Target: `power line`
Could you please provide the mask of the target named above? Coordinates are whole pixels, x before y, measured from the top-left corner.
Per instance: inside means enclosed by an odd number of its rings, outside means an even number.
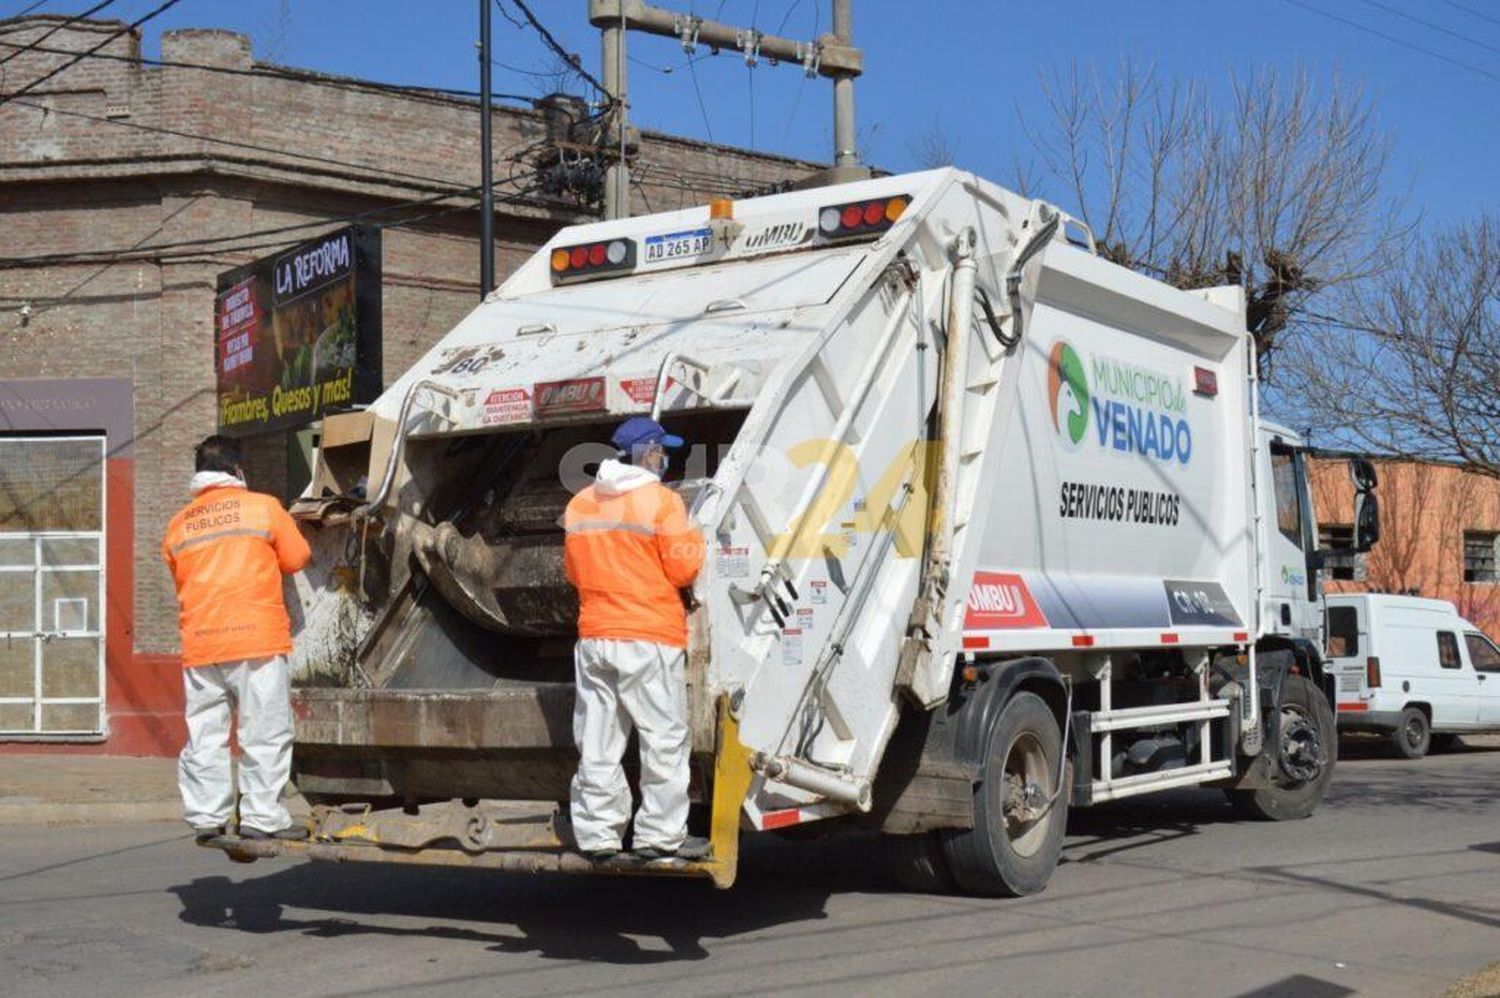
[[[307,161],[323,165],[340,166],[350,170],[380,174],[408,181],[420,181],[425,184],[449,187],[450,193],[463,189],[450,181],[369,165],[351,163],[311,154],[299,153],[284,149],[187,132],[162,126],[149,125],[124,119],[111,118],[68,109],[54,107],[18,99],[15,104],[49,113],[148,132],[263,153],[280,157]]]
[[[582,67],[580,56],[567,52],[551,33],[537,18],[524,0],[510,0],[521,12],[529,24],[538,34],[546,45],[576,73],[600,93],[614,103],[615,99],[599,81]],[[497,6],[501,6],[501,0],[495,0]]]
[[[165,0],[165,2],[120,30],[113,33],[92,48],[63,63],[20,89],[7,95],[0,95],[0,106],[18,97],[25,95],[42,83],[58,75],[86,57],[177,5],[182,0]]]
[[[420,99],[435,99],[436,95],[452,98],[477,98],[477,92],[459,89],[395,84],[380,81],[332,78],[320,74],[267,66],[244,68],[211,65],[175,60],[163,60],[101,52],[83,53],[86,58],[165,68],[185,69],[223,75],[283,80],[357,92],[373,91]],[[24,45],[20,43],[0,41],[1,46],[47,54],[77,55],[77,51],[44,46],[35,43]],[[492,94],[493,97],[533,103],[535,98],[516,94]]]
[[[434,202],[430,199],[383,206],[350,215],[331,217],[294,225],[237,233],[231,236],[142,245],[112,250],[96,250],[65,254],[45,254],[28,257],[0,258],[0,270],[69,264],[114,263],[148,261],[164,262],[193,258],[208,254],[220,255],[258,249],[273,249],[301,241],[287,238],[266,240],[268,236],[317,227],[336,226],[365,222],[377,214]],[[468,201],[412,217],[373,222],[374,226],[381,229],[405,226],[458,211],[470,210],[476,206]],[[496,198],[497,203],[519,203],[538,190],[539,184],[533,183],[513,193]],[[473,196],[480,188],[476,187],[443,197]]]
[[[19,19],[29,14],[45,4],[48,0],[33,0],[35,1],[16,14],[11,17]]]
[[[801,7],[804,0],[793,0],[779,24],[775,34],[780,35],[791,18],[794,12]]]
[[[1472,38],[1443,26],[1408,13],[1378,0],[1362,0],[1365,4],[1388,12],[1404,19],[1457,39],[1466,42],[1495,53],[1500,53],[1500,48]]]
[[[1477,17],[1495,24],[1500,25],[1500,19],[1481,11],[1468,6],[1455,0],[1444,0],[1448,5]]]
[[[786,150],[790,132],[804,92],[808,81],[808,76],[803,74],[799,82],[791,109],[786,118],[780,145],[784,155]],[[821,24],[820,17],[822,12],[816,1],[813,6],[813,23],[811,37],[816,40]],[[797,0],[788,11],[787,18],[800,5],[801,0]],[[783,27],[787,21],[784,17]],[[779,28],[777,34],[782,33]]]
[[[32,43],[39,44],[59,31],[111,5],[117,0],[105,0],[83,12],[67,19],[49,29]],[[40,6],[44,0],[40,0],[14,16],[19,18]],[[25,48],[20,51],[15,52],[0,60],[0,65],[4,65],[23,52]]]
[[[1500,76],[1484,69],[1415,44],[1355,21],[1313,6],[1300,0],[1285,0],[1290,4],[1401,46],[1486,77],[1500,83]]]
[[[93,257],[113,257],[123,253],[146,252],[167,249],[178,249],[190,246],[201,247],[218,243],[231,243],[239,240],[287,233],[330,224],[328,218],[217,237],[205,237],[173,242],[137,245],[121,249],[84,250],[73,253],[40,254],[20,257],[0,257],[0,264],[42,264],[60,261],[81,262]],[[474,194],[480,187],[476,185],[462,191],[435,195],[424,198],[378,207],[348,217],[342,221],[353,223],[393,210],[430,204],[440,200]]]

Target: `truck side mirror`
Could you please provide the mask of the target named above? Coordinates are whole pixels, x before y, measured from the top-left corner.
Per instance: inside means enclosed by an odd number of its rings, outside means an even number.
[[[1351,477],[1358,492],[1367,492],[1376,488],[1378,483],[1375,468],[1369,460],[1361,457],[1350,458],[1349,467]]]
[[[1377,498],[1373,492],[1363,491],[1355,493],[1355,505],[1353,550],[1357,552],[1366,552],[1378,542],[1380,535],[1380,524]]]

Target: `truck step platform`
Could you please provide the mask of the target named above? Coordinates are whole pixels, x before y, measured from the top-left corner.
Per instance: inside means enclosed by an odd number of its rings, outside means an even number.
[[[235,835],[224,835],[203,842],[202,846],[221,850],[234,862],[247,863],[264,858],[302,858],[326,862],[372,862],[493,869],[530,873],[611,874],[635,874],[697,876],[719,881],[724,863],[712,856],[699,860],[668,858],[649,860],[626,852],[606,861],[595,861],[581,853],[560,846],[554,849],[500,849],[474,853],[448,847],[410,849],[356,841],[285,841],[241,838]]]

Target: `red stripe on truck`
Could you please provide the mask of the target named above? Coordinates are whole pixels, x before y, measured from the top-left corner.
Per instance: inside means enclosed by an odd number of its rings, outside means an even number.
[[[990,642],[989,638],[980,636],[973,637],[965,636],[962,641],[962,647],[967,650],[970,649],[986,649],[990,647]]]
[[[769,830],[796,825],[803,821],[801,809],[789,809],[779,811],[767,812],[762,815],[761,825],[763,830]]]
[[[1366,711],[1370,708],[1368,704],[1360,702],[1340,702],[1336,708],[1342,712],[1357,712]]]

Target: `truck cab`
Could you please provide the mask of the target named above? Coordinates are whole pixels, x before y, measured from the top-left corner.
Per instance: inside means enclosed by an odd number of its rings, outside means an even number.
[[[1355,485],[1355,552],[1368,551],[1378,540],[1378,508],[1375,496],[1376,476],[1371,464],[1365,458],[1309,448],[1300,435],[1285,427],[1264,420],[1259,425],[1255,472],[1258,492],[1259,541],[1262,549],[1259,566],[1261,637],[1270,647],[1284,641],[1322,657],[1325,617],[1322,571],[1327,552],[1319,548],[1319,527],[1310,489],[1310,459],[1316,457],[1350,457],[1350,473]]]

